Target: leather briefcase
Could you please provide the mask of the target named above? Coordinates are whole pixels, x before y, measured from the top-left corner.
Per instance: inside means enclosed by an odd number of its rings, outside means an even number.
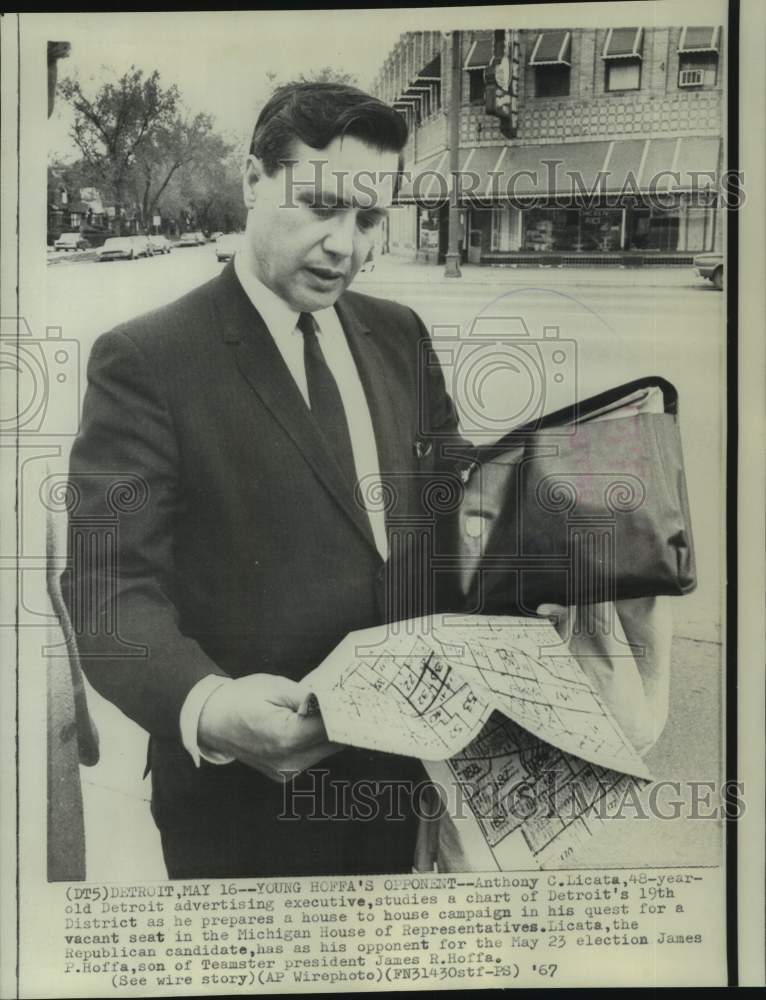
[[[495,444],[475,447],[472,461],[463,473],[464,492],[460,507],[458,541],[461,588],[468,611],[533,613],[540,603],[579,605],[648,596],[689,594],[696,586],[693,545],[678,418],[678,395],[674,386],[660,377],[645,377],[620,386],[516,429]]]

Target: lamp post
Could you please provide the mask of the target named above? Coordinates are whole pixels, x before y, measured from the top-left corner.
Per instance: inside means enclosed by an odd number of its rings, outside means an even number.
[[[459,170],[459,128],[461,75],[460,52],[460,32],[456,30],[451,33],[451,76],[449,118],[450,173],[451,177],[449,209],[448,249],[445,259],[445,277],[461,278],[459,242],[460,218],[459,197],[460,193]]]

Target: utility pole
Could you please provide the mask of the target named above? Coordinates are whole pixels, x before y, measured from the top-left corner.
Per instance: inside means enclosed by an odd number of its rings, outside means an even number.
[[[461,278],[459,240],[460,219],[459,196],[461,187],[459,177],[459,132],[461,77],[460,46],[460,33],[457,29],[451,33],[451,76],[449,118],[450,182],[448,249],[445,260],[445,277]]]

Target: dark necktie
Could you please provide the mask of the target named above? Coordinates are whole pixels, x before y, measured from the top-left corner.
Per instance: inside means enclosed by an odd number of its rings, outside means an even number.
[[[317,334],[317,326],[312,314],[304,312],[300,314],[297,324],[298,329],[302,332],[304,341],[304,360],[311,412],[349,483],[356,484],[357,479],[349,428],[337,383],[324,358]]]

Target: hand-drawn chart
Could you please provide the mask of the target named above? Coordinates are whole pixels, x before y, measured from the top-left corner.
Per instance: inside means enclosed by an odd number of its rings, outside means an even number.
[[[649,772],[575,658],[569,655],[550,622],[524,618],[444,615],[407,623],[405,628],[380,627],[350,634],[305,681],[307,697],[320,708],[329,739],[353,746],[420,757],[443,790],[455,827],[479,869],[512,867],[520,863],[549,867],[567,860],[578,844],[591,837]]]
[[[646,767],[573,656],[562,655],[559,637],[548,621],[498,616],[435,616],[421,621],[416,629],[389,629],[385,626],[350,634],[305,681],[318,702],[331,740],[438,761],[454,756],[477,735],[494,709],[553,746],[603,767],[648,778]]]
[[[592,764],[542,741],[513,722],[496,713],[490,719],[480,735],[447,763],[462,802],[467,804],[477,823],[486,847],[495,855],[505,839],[513,834],[521,836],[533,861],[543,867],[559,862],[599,829],[629,792],[629,786],[640,787],[630,776]]]

